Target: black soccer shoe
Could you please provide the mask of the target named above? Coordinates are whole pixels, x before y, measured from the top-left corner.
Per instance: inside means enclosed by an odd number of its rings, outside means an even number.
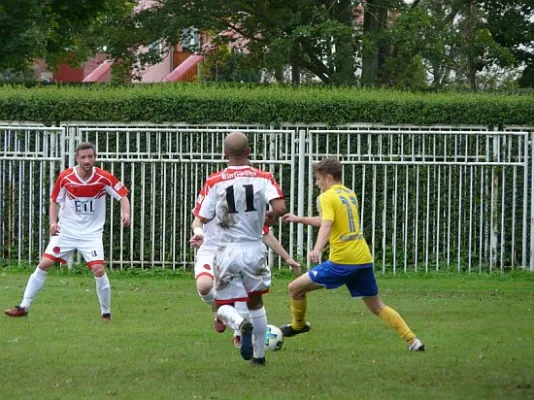
[[[282,332],[284,337],[292,337],[296,335],[310,331],[311,327],[310,323],[306,322],[304,327],[302,329],[298,330],[293,328],[291,324],[284,325],[279,328]]]
[[[265,357],[259,358],[255,358],[253,357],[249,362],[252,367],[264,367],[266,362]]]
[[[247,361],[252,359],[253,355],[253,345],[252,341],[253,327],[251,323],[247,320],[243,320],[240,327],[241,334],[240,353],[243,359]]]

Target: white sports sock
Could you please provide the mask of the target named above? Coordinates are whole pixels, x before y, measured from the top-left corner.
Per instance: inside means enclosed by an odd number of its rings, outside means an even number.
[[[234,307],[238,312],[244,319],[250,320],[250,317],[248,307],[246,302],[234,302]],[[237,330],[234,330],[234,336],[241,336],[241,332],[239,329],[235,329]]]
[[[198,293],[200,297],[201,297],[202,301],[208,304],[213,305],[214,301],[214,297],[213,288],[209,293],[205,295],[201,295],[199,291]]]
[[[239,330],[239,328],[244,319],[240,315],[235,308],[229,305],[222,305],[217,311],[217,317],[227,326],[235,330]]]
[[[27,285],[24,292],[23,299],[20,305],[24,309],[28,310],[35,297],[40,290],[43,286],[47,275],[47,271],[42,270],[38,265],[33,274],[30,275]]]
[[[251,320],[253,327],[253,334],[255,338],[253,342],[253,358],[263,358],[265,355],[265,338],[266,334],[267,322],[266,312],[263,306],[260,310],[250,310],[249,312]]]
[[[105,273],[101,278],[95,276],[96,288],[97,295],[100,303],[101,310],[101,314],[105,314],[110,313],[111,289],[109,279]]]

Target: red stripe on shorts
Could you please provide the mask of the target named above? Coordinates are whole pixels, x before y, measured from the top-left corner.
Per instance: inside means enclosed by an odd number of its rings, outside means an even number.
[[[259,295],[257,294],[261,295],[269,293],[269,289],[264,289],[266,290],[259,291],[249,292],[248,295]]]
[[[54,256],[46,253],[44,253],[43,256],[43,258],[47,258],[51,260],[55,261],[62,264],[67,264],[67,261],[65,260]]]
[[[104,264],[104,260],[92,260],[94,261],[87,262],[87,265],[90,269],[93,265],[100,264]]]
[[[199,274],[194,278],[197,279],[202,276],[210,276],[208,277],[213,278],[215,277],[211,274],[207,272],[203,272]]]
[[[249,299],[246,297],[242,297],[244,298],[225,299],[216,299],[214,300],[215,304],[220,305],[228,304],[232,304],[236,302],[247,302]]]

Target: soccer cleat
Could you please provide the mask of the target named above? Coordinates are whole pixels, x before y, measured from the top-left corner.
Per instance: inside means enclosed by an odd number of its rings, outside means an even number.
[[[233,337],[233,345],[236,347],[241,347],[241,337],[238,335],[234,334]]]
[[[222,333],[225,331],[226,327],[222,321],[220,320],[215,316],[214,323],[214,328],[217,332]]]
[[[19,306],[17,306],[13,309],[9,309],[4,311],[5,315],[12,317],[23,317],[28,315],[28,311],[26,309]]]
[[[241,338],[240,354],[244,360],[251,360],[253,354],[253,350],[252,337],[253,327],[250,321],[245,320],[240,324]]]
[[[253,367],[264,367],[266,362],[265,357],[259,358],[255,358],[253,357],[250,361],[250,365]]]
[[[291,324],[284,325],[279,328],[282,332],[284,337],[292,337],[296,335],[310,331],[311,327],[310,323],[306,322],[303,328],[299,330],[293,328]]]
[[[103,315],[102,313],[101,319],[102,317],[102,321],[111,321],[112,317],[111,319],[111,314],[109,313],[104,313]]]
[[[408,350],[411,351],[417,351],[421,352],[425,351],[425,347],[424,345],[419,339],[415,338],[412,343],[408,346]]]

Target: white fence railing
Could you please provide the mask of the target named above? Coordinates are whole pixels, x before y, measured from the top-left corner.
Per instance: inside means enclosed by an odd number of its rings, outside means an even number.
[[[519,265],[526,266],[532,261],[532,248],[527,240],[533,216],[530,169],[532,164],[530,131],[490,131],[479,128],[433,128],[366,127],[330,130],[322,129],[309,130],[309,153],[313,161],[335,154],[344,164],[344,181],[356,191],[360,199],[361,223],[371,245],[376,262],[384,271],[388,266],[393,270],[454,268],[461,270],[503,269]],[[314,194],[310,170],[308,185],[308,204],[310,208]],[[311,242],[313,233],[311,228],[308,232],[308,247]]]
[[[206,176],[225,165],[222,149],[223,138],[230,131],[241,130],[249,135],[253,164],[274,173],[287,198],[289,210],[300,215],[314,213],[317,190],[313,184],[312,163],[327,156],[339,156],[344,166],[344,183],[356,190],[360,203],[362,228],[372,248],[377,269],[397,271],[454,269],[460,271],[504,270],[517,267],[534,270],[534,188],[531,181],[534,171],[533,133],[528,128],[516,127],[503,130],[489,130],[483,127],[422,127],[355,125],[330,129],[314,126],[284,126],[280,128],[246,125],[98,125],[70,123],[59,127],[0,124],[0,258],[10,261],[36,263],[48,240],[48,195],[57,173],[65,167],[74,165],[74,150],[79,141],[91,141],[97,146],[98,164],[118,177],[131,190],[132,226],[127,229],[121,228],[118,202],[108,201],[108,215],[104,241],[110,267],[160,267],[183,268],[192,266],[194,254],[189,245],[191,213],[197,193]],[[314,238],[312,227],[277,225],[275,233],[292,254],[304,257]]]
[[[55,128],[47,128],[40,126],[8,126],[0,125],[0,258],[19,262],[26,261],[34,261],[44,250],[47,243],[49,196],[58,170],[63,167],[65,148],[65,131],[63,127]]]

